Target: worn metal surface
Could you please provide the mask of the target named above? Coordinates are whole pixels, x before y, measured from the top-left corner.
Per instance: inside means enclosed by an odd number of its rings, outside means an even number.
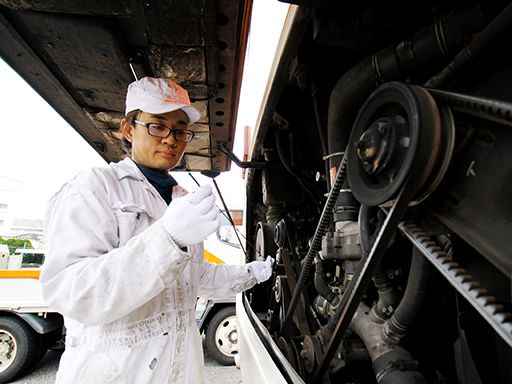
[[[124,115],[124,101],[127,85],[136,77],[157,76],[172,78],[189,90],[192,102],[201,111],[201,120],[191,128],[201,134],[196,142],[188,147],[183,163],[179,168],[188,170],[229,169],[231,160],[216,148],[221,143],[232,150],[245,51],[247,40],[252,1],[216,1],[196,0],[184,2],[159,0],[87,2],[38,0],[31,2],[19,0],[1,0],[0,5],[0,55],[108,161],[118,160],[125,156],[117,131],[120,118]]]
[[[512,103],[503,101],[460,94],[432,90],[433,97],[453,108],[455,121],[457,142],[453,158],[445,180],[429,205],[431,209],[441,221],[481,253],[507,277],[512,273],[512,260],[510,256],[510,242],[512,207],[511,203],[512,187],[510,176],[512,172],[512,165],[509,160],[512,140]]]

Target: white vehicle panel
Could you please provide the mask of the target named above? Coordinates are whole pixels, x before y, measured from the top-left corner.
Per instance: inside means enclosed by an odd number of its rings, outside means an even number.
[[[23,312],[39,312],[39,309],[43,309],[44,313],[48,311],[42,295],[42,292],[39,280],[31,278],[0,278],[0,308],[6,308],[14,310],[22,309]]]
[[[243,304],[243,298],[242,294],[238,294],[236,300],[236,309],[238,325],[239,348],[240,360],[240,367],[242,375],[242,382],[245,384],[261,384],[265,383],[274,384],[287,383],[287,381],[278,368],[262,341],[262,337],[258,335],[255,328],[252,324],[250,319]],[[275,351],[292,376],[293,383],[305,383],[295,372],[292,367],[275,345]],[[268,332],[264,337],[271,341],[271,336],[263,325],[260,328],[262,332]]]

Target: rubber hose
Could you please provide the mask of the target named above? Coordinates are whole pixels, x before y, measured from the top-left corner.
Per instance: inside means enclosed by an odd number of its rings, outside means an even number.
[[[387,321],[385,329],[385,335],[395,343],[399,343],[406,334],[409,328],[416,318],[426,296],[429,281],[432,267],[430,263],[421,253],[417,248],[414,248],[412,258],[406,289],[403,297],[393,316]]]

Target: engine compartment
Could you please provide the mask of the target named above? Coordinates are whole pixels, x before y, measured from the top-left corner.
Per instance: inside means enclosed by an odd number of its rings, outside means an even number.
[[[512,163],[506,159],[512,145],[512,55],[505,48],[512,33],[512,6],[502,2],[423,2],[409,3],[347,2],[299,1],[289,16],[272,80],[256,133],[251,160],[265,164],[262,168],[248,171],[246,224],[248,259],[262,259],[269,254],[277,260],[272,279],[246,295],[251,307],[272,337],[274,343],[305,382],[378,383],[507,383],[512,381],[512,307],[511,303],[512,249]]]

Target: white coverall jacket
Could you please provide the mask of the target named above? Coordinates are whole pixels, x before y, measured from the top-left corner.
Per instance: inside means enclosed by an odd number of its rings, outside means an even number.
[[[257,282],[244,265],[217,265],[203,260],[203,244],[188,247],[187,252],[182,251],[165,230],[160,219],[168,206],[157,191],[146,179],[130,158],[102,168],[95,168],[80,174],[67,184],[50,200],[45,222],[47,254],[41,275],[44,297],[49,307],[64,315],[67,332],[65,351],[61,359],[56,382],[64,384],[135,383],[199,383],[203,381],[203,358],[201,340],[195,321],[195,303],[198,296],[210,298],[227,298],[251,287]]]

